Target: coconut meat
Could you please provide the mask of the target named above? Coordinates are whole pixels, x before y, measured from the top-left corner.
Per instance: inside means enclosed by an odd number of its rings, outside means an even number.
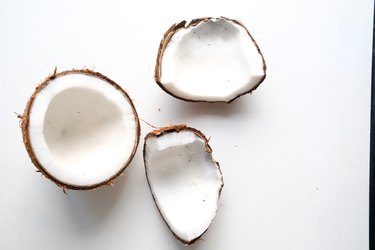
[[[222,18],[212,18],[206,21],[202,21],[195,26],[180,29],[174,33],[169,42],[165,47],[162,57],[160,82],[167,91],[175,95],[184,99],[198,101],[223,101],[227,102],[255,88],[264,79],[265,73],[263,58],[259,51],[257,46],[244,27],[230,20]]]
[[[113,86],[102,79],[90,75],[74,73],[56,78],[43,88],[36,97],[30,111],[29,131],[31,146],[38,160],[48,173],[63,183],[78,186],[91,186],[108,180],[122,169],[126,164],[133,151],[134,146],[137,139],[137,127],[132,107],[124,95]]]
[[[216,162],[211,158],[211,153],[207,151],[206,144],[204,140],[191,131],[171,132],[158,137],[152,137],[146,140],[145,153],[145,161],[147,177],[156,203],[162,216],[173,233],[181,240],[186,243],[191,242],[205,232],[215,217],[219,195],[223,184],[220,171]]]

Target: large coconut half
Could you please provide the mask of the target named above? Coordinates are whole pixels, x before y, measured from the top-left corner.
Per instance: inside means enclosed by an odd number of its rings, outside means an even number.
[[[23,140],[31,160],[41,173],[63,188],[86,190],[98,187],[104,184],[110,184],[113,179],[119,176],[132,159],[138,145],[140,133],[140,127],[135,108],[128,94],[116,83],[102,74],[88,70],[72,70],[59,73],[55,70],[53,74],[45,79],[36,89],[29,101],[22,117],[22,126]]]
[[[212,159],[211,149],[205,136],[199,131],[193,128],[182,125],[174,125],[176,126],[167,127],[151,132],[146,136],[144,146],[144,160],[147,179],[155,202],[160,213],[173,234],[182,242],[187,245],[196,241],[209,227],[216,214],[218,201],[223,185],[223,180],[219,164]]]
[[[230,102],[240,96],[255,90],[266,77],[266,65],[262,54],[256,42],[242,23],[236,20],[222,17],[218,18],[203,18],[192,20],[189,24],[185,21],[172,25],[166,33],[160,44],[155,71],[155,79],[159,86],[168,93],[180,99],[191,101],[218,102]]]

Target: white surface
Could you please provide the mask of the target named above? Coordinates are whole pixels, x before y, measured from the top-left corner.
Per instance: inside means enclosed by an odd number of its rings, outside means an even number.
[[[129,92],[142,118],[156,125],[187,123],[202,130],[210,139],[215,159],[221,163],[225,182],[218,213],[209,231],[190,249],[269,249],[348,250],[368,248],[368,177],[371,50],[373,1],[361,0],[255,1],[194,1],[175,3],[134,1],[128,4],[122,1],[20,1],[0,2],[0,66],[1,162],[0,249],[185,249],[171,234],[157,212],[146,182],[140,147],[134,160],[123,176],[116,181],[114,186],[88,192],[70,192],[66,195],[52,183],[36,173],[22,144],[21,134],[14,111],[22,112],[36,85],[57,66],[59,70],[84,67],[93,68],[109,76]],[[250,30],[261,47],[268,65],[268,77],[253,95],[243,97],[229,105],[185,103],[166,94],[154,83],[153,72],[158,46],[164,32],[174,22],[188,18],[222,15],[241,20]],[[142,137],[151,129],[146,124],[142,124]]]
[[[57,77],[41,90],[34,100],[30,113],[29,131],[31,145],[36,156],[46,171],[61,182],[73,185],[89,186],[101,183],[109,179],[118,173],[124,167],[132,153],[137,139],[137,130],[133,109],[126,97],[113,86],[98,77],[90,76],[83,74],[69,74],[64,76]]]
[[[248,92],[258,85],[260,80],[264,77],[264,66],[263,59],[254,42],[243,27],[231,21],[224,19],[210,19],[195,26],[188,28],[178,30],[171,38],[163,53],[161,67],[161,77],[160,81],[166,89],[175,95],[189,100],[210,101],[218,101],[227,102],[244,93]]]
[[[175,234],[186,242],[190,242],[194,240],[205,232],[213,220],[216,214],[218,205],[218,198],[223,182],[219,167],[207,151],[205,141],[193,132],[189,131],[181,131],[178,133],[170,133],[162,135],[158,137],[151,137],[146,140],[145,155],[145,164],[148,180],[156,203],[163,217]]]

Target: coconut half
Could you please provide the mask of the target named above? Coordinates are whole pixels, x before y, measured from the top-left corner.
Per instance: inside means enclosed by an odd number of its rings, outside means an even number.
[[[144,149],[144,159],[146,175],[153,198],[162,217],[173,234],[182,242],[188,245],[196,241],[208,228],[215,217],[218,205],[218,201],[223,185],[223,179],[219,164],[212,157],[212,151],[204,134],[196,129],[182,125],[175,125],[150,132],[145,138]]]
[[[44,80],[36,89],[29,101],[22,117],[22,126],[23,140],[28,153],[33,163],[43,175],[55,182],[59,187],[82,190],[95,188],[105,184],[110,184],[113,179],[120,175],[133,158],[139,142],[140,132],[140,127],[135,108],[128,94],[117,84],[107,77],[99,73],[85,69],[83,70],[72,70],[59,73],[55,72]]]
[[[230,102],[242,95],[250,93],[257,88],[266,77],[266,65],[262,54],[256,42],[244,25],[239,21],[223,17],[218,18],[203,18],[192,20],[189,24],[185,21],[172,25],[166,33],[160,44],[155,71],[155,80],[162,89],[174,97],[188,101],[217,102]]]

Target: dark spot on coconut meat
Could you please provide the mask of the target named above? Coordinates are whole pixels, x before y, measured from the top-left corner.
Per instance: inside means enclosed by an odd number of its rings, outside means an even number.
[[[187,161],[190,162],[193,160],[193,154],[191,153],[187,155]]]

